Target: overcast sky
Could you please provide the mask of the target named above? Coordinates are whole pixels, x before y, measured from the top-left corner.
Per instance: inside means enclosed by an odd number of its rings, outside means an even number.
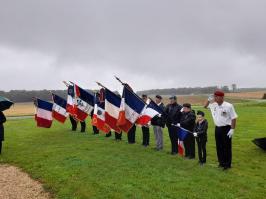
[[[220,85],[230,85],[235,82],[239,87],[266,87],[266,1],[262,0],[139,0],[0,0],[0,90],[21,89],[64,89],[63,80],[71,80],[86,88],[98,88],[94,81],[99,81],[111,89],[120,89],[120,84],[113,78],[114,74],[126,81],[136,90],[160,88]]]

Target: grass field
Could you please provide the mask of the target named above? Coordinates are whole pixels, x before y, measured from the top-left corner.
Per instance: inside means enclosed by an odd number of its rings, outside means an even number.
[[[64,125],[54,122],[51,129],[36,128],[33,119],[9,120],[6,124],[6,136],[3,153],[0,157],[0,163],[8,163],[19,167],[44,184],[45,189],[52,193],[55,198],[71,199],[76,198],[112,198],[116,199],[125,198],[210,198],[228,198],[232,199],[241,198],[254,198],[261,199],[266,198],[266,153],[251,143],[252,139],[266,136],[266,104],[249,103],[235,106],[239,115],[238,126],[233,139],[233,168],[225,172],[217,168],[213,125],[208,112],[207,117],[210,121],[209,136],[207,147],[207,166],[201,167],[197,164],[197,160],[186,160],[179,157],[174,157],[168,154],[170,147],[168,135],[166,129],[164,134],[165,148],[163,152],[156,152],[152,149],[154,145],[153,133],[151,130],[151,146],[147,148],[141,147],[141,130],[137,130],[137,145],[128,145],[126,141],[126,135],[123,133],[123,141],[119,142],[114,141],[114,137],[106,138],[102,135],[93,135],[90,124],[85,134],[71,132],[69,122]]]

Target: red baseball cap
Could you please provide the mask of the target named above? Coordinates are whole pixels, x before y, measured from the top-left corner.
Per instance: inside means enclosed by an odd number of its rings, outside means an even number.
[[[214,92],[214,95],[217,96],[224,97],[225,93],[222,91],[220,90],[218,90]]]

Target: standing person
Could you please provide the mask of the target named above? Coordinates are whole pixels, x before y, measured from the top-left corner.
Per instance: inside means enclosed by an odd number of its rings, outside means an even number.
[[[149,127],[148,125],[146,126],[142,126],[142,128],[143,140],[142,145],[145,147],[149,146],[150,134]],[[148,96],[145,94],[142,95],[142,99],[146,104],[148,101]]]
[[[127,135],[128,139],[128,143],[131,144],[135,144],[135,137],[136,127],[135,123],[129,131],[128,131]]]
[[[191,104],[187,103],[183,104],[183,110],[180,123],[180,126],[185,129],[191,132],[193,132],[195,125],[196,117],[194,112],[191,108]],[[190,159],[194,159],[195,157],[195,139],[193,134],[189,132],[184,141],[185,153],[185,157]]]
[[[219,167],[221,167],[225,170],[231,168],[232,154],[232,137],[234,133],[234,131],[236,127],[236,121],[237,117],[238,117],[236,113],[233,105],[225,101],[224,100],[224,92],[222,91],[218,90],[214,93],[214,102],[211,101],[213,101],[213,97],[211,95],[208,99],[204,107],[210,109],[212,114],[213,119],[215,124],[215,133],[216,145],[217,155],[219,163]]]
[[[180,122],[181,116],[181,112],[182,106],[177,103],[177,99],[176,96],[172,96],[169,98],[170,102],[166,107],[165,112],[166,124],[168,129],[169,135],[171,142],[171,154],[173,155],[177,155],[178,153],[178,143],[177,128],[172,124],[179,124]]]
[[[154,125],[153,128],[155,137],[156,145],[156,146],[155,150],[159,151],[163,149],[163,131],[162,127],[158,125]],[[160,95],[156,95],[155,100],[156,104],[162,109],[163,112],[165,108],[163,103],[162,102],[162,97]],[[162,119],[162,117],[159,118]]]
[[[196,136],[197,147],[198,145],[198,151],[199,163],[202,165],[206,163],[206,148],[207,138],[208,122],[205,118],[205,113],[201,111],[198,111],[197,114],[197,120],[193,135],[194,134],[195,138]]]
[[[86,129],[86,121],[84,120],[85,121],[80,121],[81,129],[81,133],[84,133]]]
[[[72,127],[72,131],[76,131],[77,127],[77,122],[74,118],[73,116],[69,115],[69,117]]]
[[[3,112],[1,110],[0,112],[0,155],[2,152],[2,143],[4,140],[4,127],[3,123],[7,122],[6,121],[6,118]]]
[[[127,135],[129,145],[130,144],[135,144],[135,140],[136,126],[134,123],[132,127],[128,132]],[[134,92],[133,89],[128,85],[130,84],[124,83],[122,84],[127,87],[130,91]]]

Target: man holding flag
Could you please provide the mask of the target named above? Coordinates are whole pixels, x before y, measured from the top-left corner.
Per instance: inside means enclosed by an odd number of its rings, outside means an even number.
[[[196,118],[195,114],[191,109],[191,104],[187,103],[186,103],[184,104],[183,105],[183,110],[180,122],[180,126],[190,132],[193,132],[195,124]],[[190,159],[194,159],[195,157],[195,139],[193,134],[192,133],[188,133],[185,140],[184,141],[185,153],[185,157]]]
[[[169,98],[170,102],[166,107],[165,114],[166,120],[166,124],[168,129],[169,135],[171,142],[171,154],[173,155],[177,155],[178,153],[178,144],[177,127],[173,125],[175,125],[179,124],[180,126],[181,112],[182,106],[177,103],[177,100],[176,96],[172,96]]]
[[[129,86],[125,85],[124,84],[123,95],[121,102],[119,114],[119,118],[117,122],[117,126],[122,130],[127,133],[128,133],[128,142],[131,144],[135,143],[135,135],[136,127],[135,123],[139,117],[145,106],[146,105],[140,97],[135,94]]]

